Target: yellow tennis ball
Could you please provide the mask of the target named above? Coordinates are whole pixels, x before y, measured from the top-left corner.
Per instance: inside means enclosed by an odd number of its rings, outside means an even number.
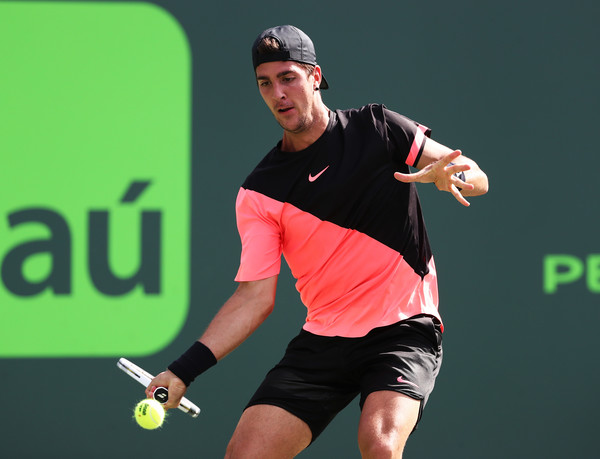
[[[165,417],[165,411],[162,405],[157,401],[153,399],[146,399],[139,402],[134,409],[134,416],[137,423],[144,429],[152,430],[161,426]]]

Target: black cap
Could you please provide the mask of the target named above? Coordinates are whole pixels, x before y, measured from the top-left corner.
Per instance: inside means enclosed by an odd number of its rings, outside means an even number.
[[[293,61],[313,65],[317,65],[315,48],[311,39],[301,30],[291,25],[284,25],[267,29],[260,34],[255,41],[252,48],[252,53],[253,65],[255,70],[261,64],[266,62],[283,61]],[[280,50],[276,52],[264,54],[259,54],[258,50],[258,46],[262,40],[267,37],[275,39],[280,45]],[[328,89],[329,85],[323,75],[320,89]]]

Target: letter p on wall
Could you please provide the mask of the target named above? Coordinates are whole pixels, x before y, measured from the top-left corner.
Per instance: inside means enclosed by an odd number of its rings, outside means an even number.
[[[585,280],[588,291],[595,294],[600,293],[600,254],[591,254],[586,257],[585,261],[576,256],[563,254],[553,254],[544,257],[543,268],[543,289],[545,294],[553,294],[557,292],[559,286],[573,283],[584,278],[585,273]]]
[[[0,2],[0,52],[3,70],[0,74],[0,157],[0,260],[1,264],[0,299],[0,357],[65,357],[147,355],[161,350],[177,335],[187,316],[189,301],[190,153],[190,128],[191,60],[187,39],[179,24],[159,6],[141,3]]]

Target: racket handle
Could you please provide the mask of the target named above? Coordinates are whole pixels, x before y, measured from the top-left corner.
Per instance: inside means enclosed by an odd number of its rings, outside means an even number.
[[[180,410],[195,418],[198,417],[198,416],[200,412],[200,408],[189,400],[187,398],[183,397],[178,407]]]
[[[125,358],[121,358],[117,363],[117,367],[144,386],[147,387],[150,383],[154,376],[144,370],[140,367],[131,362]],[[200,412],[200,408],[188,399],[183,397],[180,402],[178,409],[193,417],[198,417]],[[166,403],[168,400],[168,389],[164,387],[157,387],[153,393],[153,398],[162,403]]]

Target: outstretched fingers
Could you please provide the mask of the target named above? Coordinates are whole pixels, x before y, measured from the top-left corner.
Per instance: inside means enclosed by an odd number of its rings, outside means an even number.
[[[451,185],[450,193],[451,191],[451,193],[459,203],[467,207],[471,205],[470,204],[461,193],[455,185]]]
[[[395,172],[394,175],[395,179],[397,180],[405,183],[420,182],[422,177],[424,176],[423,171],[418,171],[420,172],[413,173],[409,173],[407,174],[399,172]]]

